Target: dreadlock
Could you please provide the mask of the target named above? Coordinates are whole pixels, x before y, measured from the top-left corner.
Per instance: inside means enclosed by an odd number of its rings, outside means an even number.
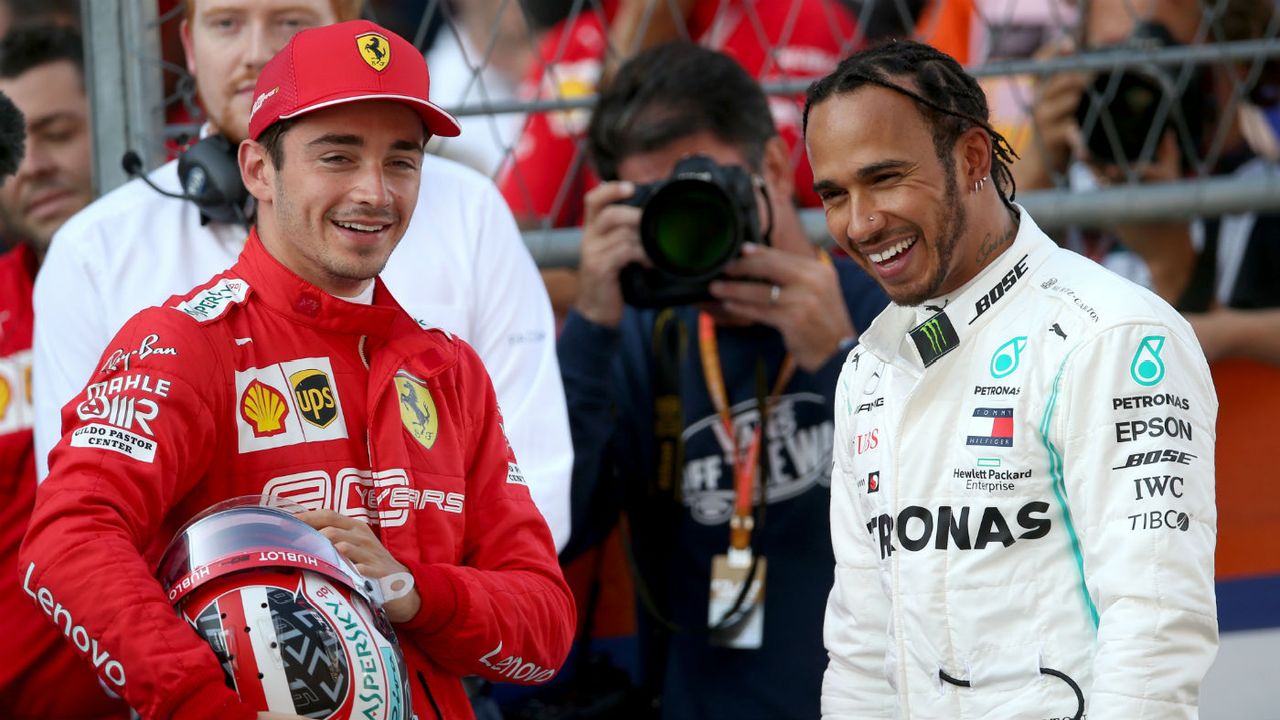
[[[950,150],[962,134],[972,127],[981,127],[992,140],[992,176],[997,192],[1010,211],[1017,187],[1009,167],[1017,156],[1005,138],[991,127],[986,96],[974,78],[952,57],[930,46],[918,42],[894,40],[859,52],[843,60],[831,74],[813,83],[807,90],[802,127],[807,133],[807,122],[813,106],[836,94],[849,93],[867,84],[873,84],[907,96],[915,102],[929,125],[937,154],[948,170],[955,170]],[[904,79],[913,80],[918,92],[900,83]]]
[[[0,184],[16,172],[21,163],[24,154],[25,140],[25,122],[23,116],[12,100],[0,92]]]

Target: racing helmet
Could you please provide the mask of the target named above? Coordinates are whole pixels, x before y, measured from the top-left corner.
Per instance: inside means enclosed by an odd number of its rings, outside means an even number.
[[[391,626],[382,609],[379,586],[360,575],[322,534],[294,516],[279,499],[251,496],[218,503],[202,512],[181,528],[162,554],[157,576],[176,610],[215,652],[228,684],[244,702],[258,710],[295,714],[319,720],[373,719],[406,720],[412,717],[407,671]]]

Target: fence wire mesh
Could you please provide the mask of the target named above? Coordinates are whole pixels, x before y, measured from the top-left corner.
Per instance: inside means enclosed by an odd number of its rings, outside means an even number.
[[[574,264],[582,194],[595,180],[582,138],[597,88],[629,55],[669,39],[688,39],[730,54],[759,79],[770,96],[775,121],[791,148],[804,220],[817,240],[826,235],[810,186],[798,120],[804,88],[853,50],[892,38],[918,38],[952,54],[980,79],[989,99],[992,124],[1022,157],[1014,166],[1021,201],[1048,228],[1280,209],[1280,180],[1274,172],[1235,173],[1243,157],[1280,160],[1280,19],[1275,0],[1201,0],[1197,3],[1138,0],[369,0],[363,14],[409,39],[427,54],[434,99],[461,118],[464,133],[457,139],[433,140],[430,150],[473,167],[497,181],[523,227],[536,259],[544,266]],[[125,180],[118,170],[121,151],[149,137],[143,157],[156,165],[196,135],[204,119],[182,56],[179,27],[184,15],[181,0],[124,0],[119,13],[82,0],[82,20],[91,43],[90,70],[101,189]]]

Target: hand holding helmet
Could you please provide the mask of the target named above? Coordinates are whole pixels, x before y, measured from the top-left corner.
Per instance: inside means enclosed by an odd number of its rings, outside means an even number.
[[[408,622],[416,615],[422,601],[415,587],[408,568],[397,561],[381,543],[367,523],[330,510],[313,510],[297,514],[298,518],[317,530],[333,544],[335,548],[355,569],[361,576],[379,583],[382,588],[382,606],[389,620],[394,623]],[[381,581],[388,581],[389,587]]]

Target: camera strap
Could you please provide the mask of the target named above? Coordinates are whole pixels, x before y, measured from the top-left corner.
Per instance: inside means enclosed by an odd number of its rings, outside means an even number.
[[[700,312],[698,330],[700,357],[709,395],[722,423],[730,449],[734,480],[735,496],[734,513],[730,521],[730,548],[739,552],[750,552],[751,533],[754,528],[753,505],[754,488],[759,467],[760,447],[768,412],[794,374],[795,364],[792,355],[787,352],[771,391],[759,408],[759,419],[745,448],[739,445],[728,400],[716,335],[714,320],[706,312]]]

